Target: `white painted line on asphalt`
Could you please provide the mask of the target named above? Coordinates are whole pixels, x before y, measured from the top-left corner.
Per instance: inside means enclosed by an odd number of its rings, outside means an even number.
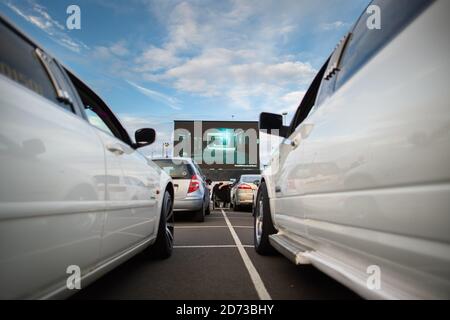
[[[229,216],[229,218],[234,219],[253,219],[253,217],[249,216],[251,217],[243,216]],[[205,219],[219,219],[223,220],[223,217],[213,216],[209,216]]]
[[[224,218],[229,228],[231,234],[236,244],[238,250],[248,271],[257,292],[260,300],[272,300],[272,299],[267,290],[259,274],[253,264],[240,240],[228,218],[224,210],[221,210]]]
[[[235,245],[189,245],[183,246],[183,245],[181,246],[175,246],[172,248],[177,249],[183,249],[200,248],[237,248],[237,246]],[[248,248],[252,248],[255,246],[251,245],[243,245],[243,247]]]
[[[211,228],[228,228],[228,226],[226,225],[222,226],[175,226],[175,229],[194,229]],[[235,228],[252,229],[253,229],[253,226],[232,226]]]

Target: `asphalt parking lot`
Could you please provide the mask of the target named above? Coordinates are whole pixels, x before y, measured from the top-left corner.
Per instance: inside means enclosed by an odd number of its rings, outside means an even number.
[[[175,245],[173,256],[167,260],[151,260],[140,254],[74,295],[71,299],[191,299],[195,300],[216,299],[224,300],[251,299],[360,299],[357,295],[329,277],[310,266],[296,266],[282,256],[263,257],[258,255],[253,248],[253,219],[250,212],[236,212],[225,210],[212,212],[203,223],[192,222],[189,216],[177,216],[175,235]]]

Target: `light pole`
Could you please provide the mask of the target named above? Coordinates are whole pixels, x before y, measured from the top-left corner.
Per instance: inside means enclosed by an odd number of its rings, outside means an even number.
[[[170,144],[166,142],[166,143],[163,144],[163,158],[164,156],[164,148],[166,153],[165,155],[165,158],[168,158],[168,148],[170,145]]]
[[[284,112],[282,113],[283,119],[283,125],[285,125],[286,116],[288,115],[288,112]]]

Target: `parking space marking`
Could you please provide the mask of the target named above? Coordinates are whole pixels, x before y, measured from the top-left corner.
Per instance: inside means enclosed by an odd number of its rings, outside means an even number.
[[[231,219],[244,219],[253,220],[253,217],[244,216],[238,215],[232,215],[228,217]],[[210,219],[218,219],[223,220],[223,217],[213,216],[211,217],[206,218],[209,220]]]
[[[267,290],[259,274],[253,264],[233,227],[224,210],[221,210],[223,216],[229,229],[232,236],[243,261],[248,271],[255,288],[260,299],[261,300],[272,300],[270,295]]]
[[[223,226],[175,226],[176,229],[194,229],[211,228],[227,228],[229,227],[225,225]],[[235,228],[249,229],[253,229],[253,226],[232,226]]]
[[[204,248],[237,248],[237,245],[187,245],[183,246],[175,246],[172,248],[177,249],[187,249]],[[252,245],[241,245],[245,248],[254,248],[254,246]]]

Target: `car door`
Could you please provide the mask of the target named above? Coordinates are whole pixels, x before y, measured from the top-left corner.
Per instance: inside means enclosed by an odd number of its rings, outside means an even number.
[[[74,76],[70,75],[81,98],[86,116],[90,124],[94,127],[104,146],[106,159],[106,199],[107,213],[103,233],[101,257],[106,260],[124,251],[154,235],[155,229],[155,222],[158,215],[156,198],[159,184],[159,175],[156,167],[148,160],[131,146],[132,142],[125,130],[115,116],[98,96]]]
[[[321,81],[328,64],[328,61],[318,73],[304,97],[295,115],[289,128],[288,138],[283,139],[277,152],[275,152],[270,168],[273,179],[274,209],[276,222],[278,227],[299,235],[307,235],[307,227],[304,222],[306,208],[302,207],[299,197],[302,193],[309,174],[314,157],[314,155],[304,148],[303,140],[307,138],[314,128],[314,124],[307,118],[314,105]]]
[[[84,275],[98,264],[105,208],[103,185],[95,177],[105,175],[104,154],[102,143],[91,126],[78,116],[79,112],[69,98],[68,94],[57,80],[57,75],[50,70],[51,58],[0,20],[0,40],[8,46],[0,46],[0,276],[0,299],[23,298],[43,298],[66,289],[67,270],[69,266],[79,267]]]
[[[386,283],[394,284],[397,288],[421,297],[448,296],[449,263],[450,187],[450,143],[448,102],[450,98],[447,82],[450,65],[448,58],[450,43],[447,32],[449,24],[447,14],[450,6],[447,1],[391,1],[374,1],[373,5],[379,5],[385,16],[382,31],[374,33],[366,27],[367,15],[363,15],[356,25],[341,59],[339,70],[331,77],[336,79],[335,92],[324,98],[310,119],[315,125],[313,133],[303,142],[306,149],[315,154],[314,165],[318,170],[310,179],[301,199],[302,206],[306,207],[306,218],[309,222],[308,233],[311,239],[330,244],[337,251],[321,252],[339,256],[343,251],[354,255],[346,263],[364,262],[359,270],[363,275],[368,265],[377,265],[382,270]]]

